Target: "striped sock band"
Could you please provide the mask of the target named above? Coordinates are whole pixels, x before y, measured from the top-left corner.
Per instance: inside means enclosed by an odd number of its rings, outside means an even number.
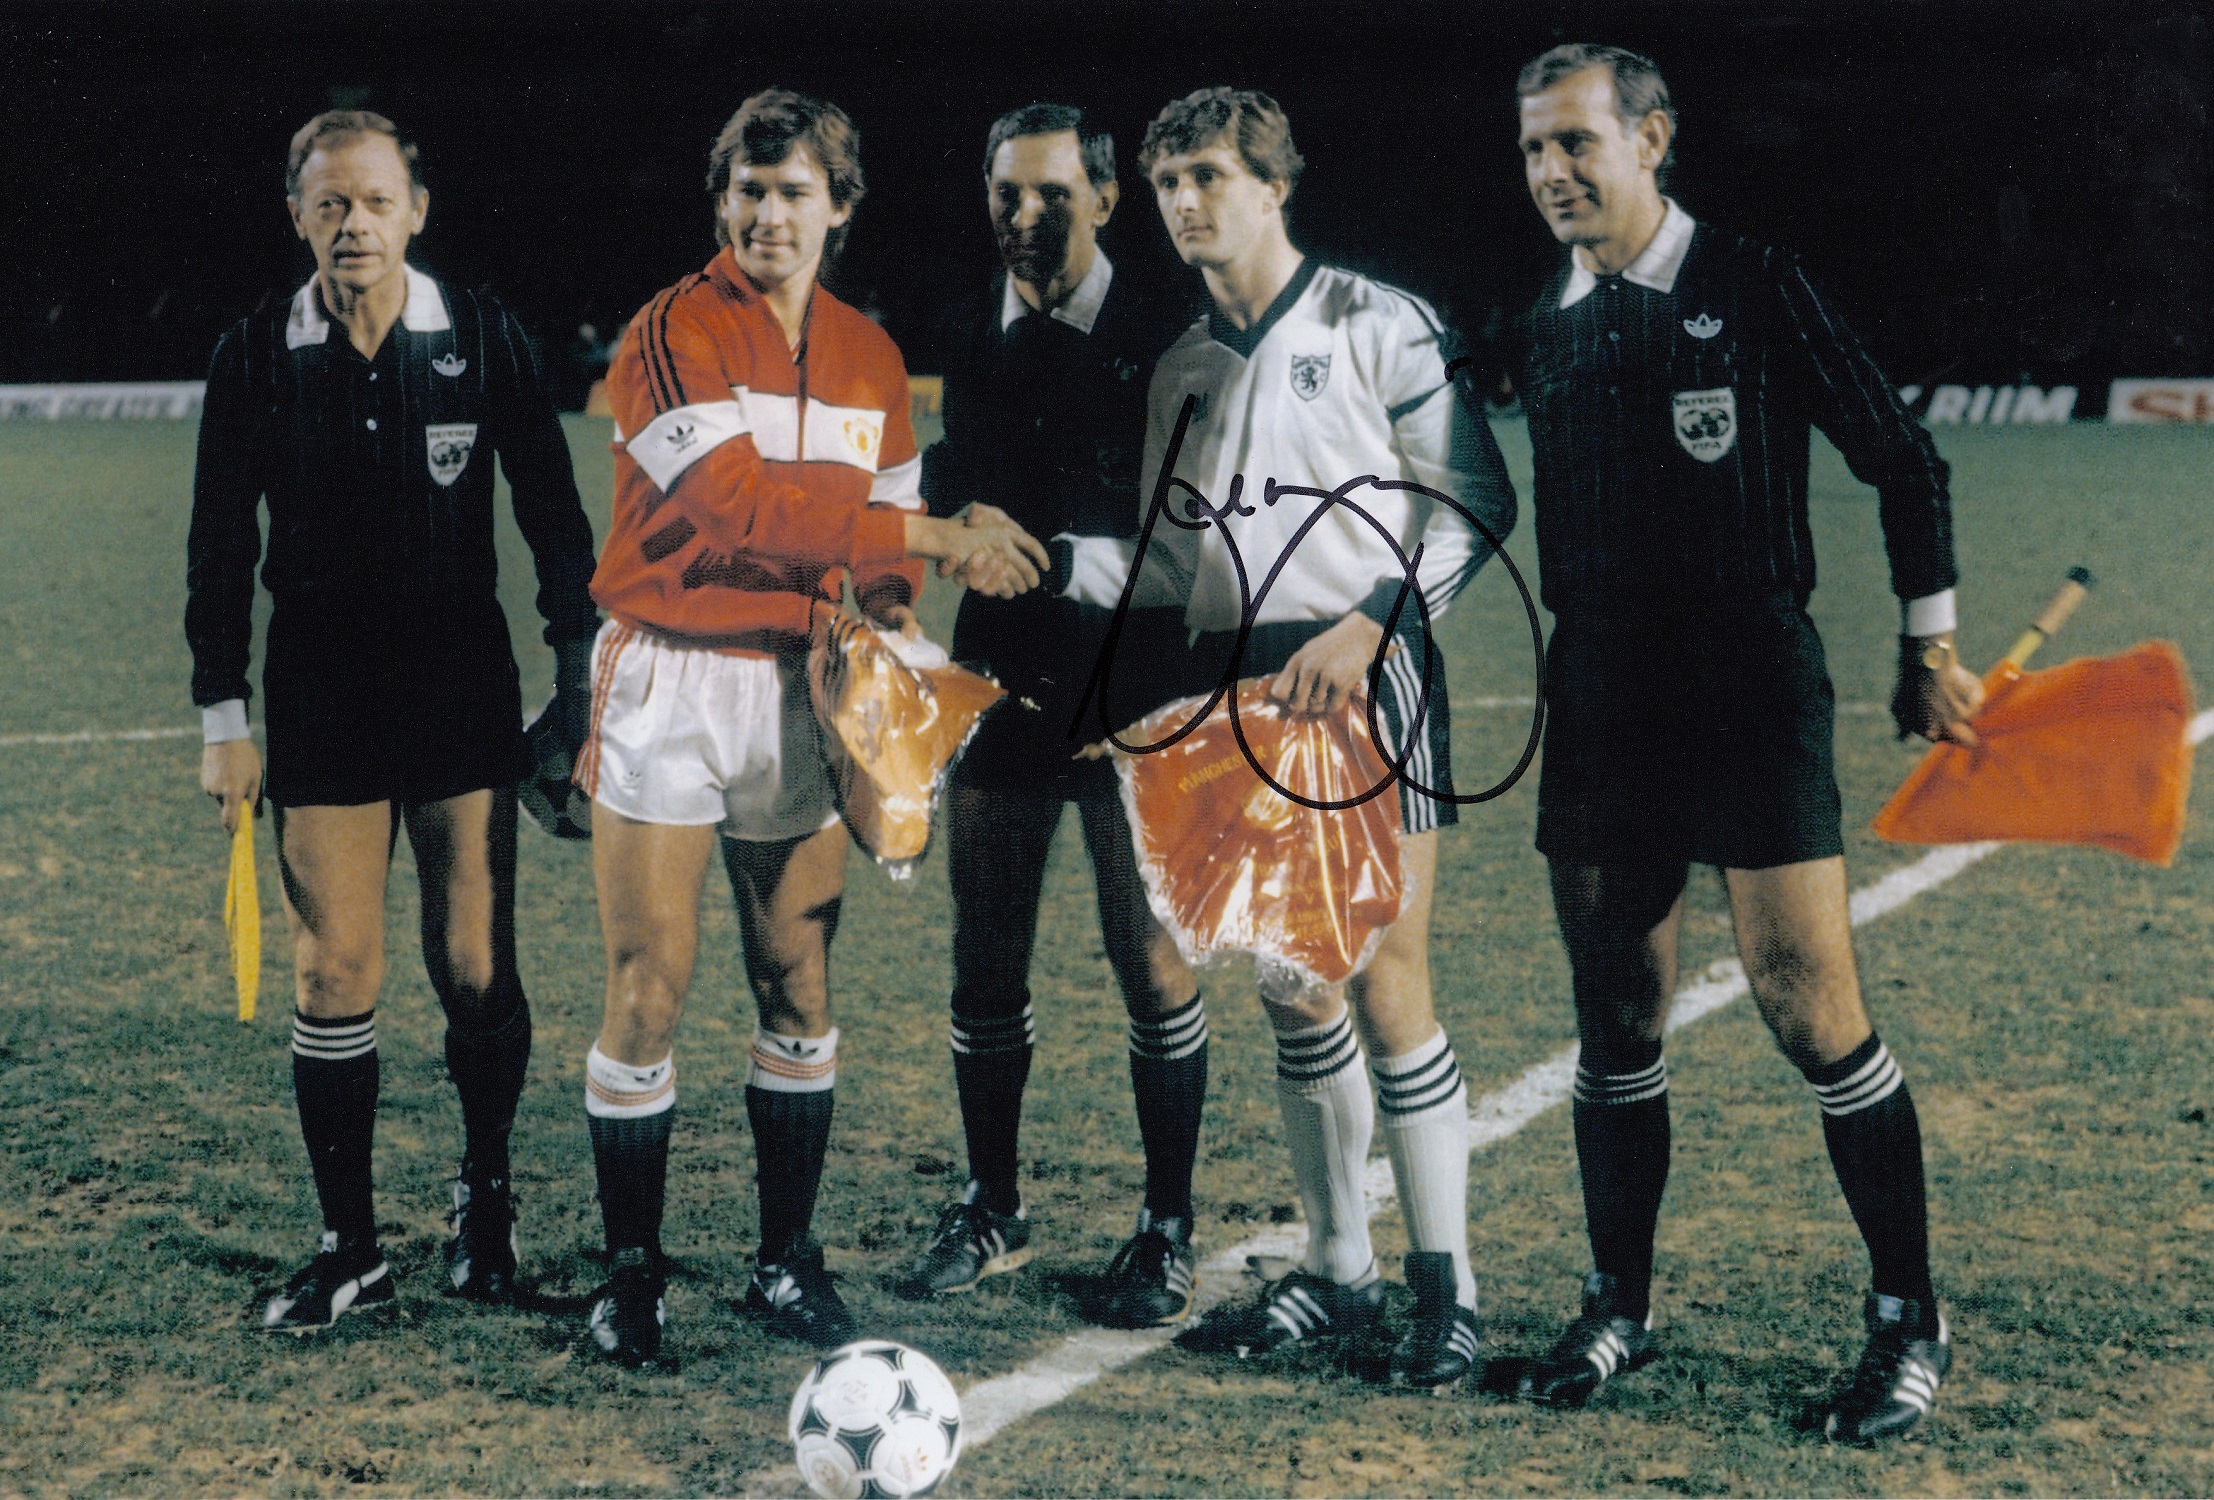
[[[314,1018],[295,1012],[291,1048],[294,1056],[327,1062],[336,1062],[361,1057],[376,1049],[374,1014],[372,1010],[357,1016],[333,1019]]]
[[[795,1037],[771,1032],[756,1025],[746,1086],[776,1093],[813,1093],[833,1090],[836,1079],[836,1049],[840,1031],[835,1026],[820,1038]]]
[[[1650,1067],[1626,1074],[1610,1074],[1588,1069],[1580,1063],[1575,1072],[1573,1094],[1575,1101],[1586,1105],[1615,1106],[1634,1104],[1661,1097],[1667,1092],[1668,1080],[1665,1059],[1656,1059]]]
[[[1172,1061],[1190,1057],[1206,1046],[1209,1036],[1203,995],[1196,995],[1185,1007],[1164,1015],[1131,1018],[1129,1024],[1129,1050],[1134,1057],[1160,1061]]]
[[[672,1055],[654,1064],[641,1066],[622,1063],[607,1056],[594,1044],[587,1056],[585,1105],[588,1116],[604,1119],[637,1119],[670,1112],[676,1101]]]
[[[1034,1046],[1036,1034],[1033,1008],[1027,1002],[1019,1013],[1008,1016],[983,1018],[966,1016],[956,1013],[952,1016],[950,1031],[951,1050],[958,1056],[978,1056],[1022,1051]]]
[[[1442,1027],[1430,1040],[1397,1057],[1372,1059],[1371,1070],[1377,1089],[1379,1110],[1387,1122],[1424,1113],[1453,1098],[1463,1087],[1457,1059]]]
[[[1277,1071],[1280,1087],[1299,1094],[1314,1094],[1326,1090],[1334,1079],[1358,1062],[1361,1054],[1348,1009],[1332,1023],[1277,1035]]]
[[[1871,1035],[1867,1042],[1833,1068],[1843,1069],[1842,1076],[1826,1081],[1809,1076],[1822,1111],[1826,1116],[1839,1117],[1855,1114],[1882,1102],[1898,1091],[1903,1083],[1903,1075],[1888,1049],[1877,1037]]]

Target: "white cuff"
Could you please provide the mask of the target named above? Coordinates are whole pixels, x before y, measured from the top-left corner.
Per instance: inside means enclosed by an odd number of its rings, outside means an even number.
[[[1925,638],[1953,631],[1956,627],[1955,590],[1948,588],[1937,593],[1912,600],[1901,601],[1902,633],[1909,636]]]
[[[1069,542],[1071,550],[1070,578],[1061,596],[1106,608],[1115,608],[1120,602],[1135,552],[1135,543],[1121,538],[1060,533],[1052,540]]]
[[[202,708],[203,744],[212,744],[250,738],[245,699],[235,698]]]

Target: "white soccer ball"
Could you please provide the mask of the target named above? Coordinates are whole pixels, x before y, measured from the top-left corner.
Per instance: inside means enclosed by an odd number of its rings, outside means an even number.
[[[950,1381],[931,1359],[911,1348],[888,1340],[861,1340],[825,1354],[795,1392],[787,1425],[800,1474],[812,1492],[829,1500],[917,1496],[930,1493],[952,1469],[962,1445],[959,1400]]]

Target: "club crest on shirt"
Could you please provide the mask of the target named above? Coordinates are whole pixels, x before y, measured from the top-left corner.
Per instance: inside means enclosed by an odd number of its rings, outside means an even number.
[[[1738,432],[1737,411],[1733,387],[1706,390],[1679,392],[1673,394],[1673,425],[1679,445],[1696,460],[1713,464],[1734,447]]]
[[[440,486],[451,487],[466,469],[479,428],[477,423],[426,424],[427,455],[431,476]]]
[[[880,419],[872,420],[866,416],[858,415],[846,419],[842,425],[843,435],[847,445],[853,452],[873,465],[880,439],[879,434]]]
[[[1316,355],[1293,355],[1290,360],[1289,381],[1293,392],[1304,400],[1312,401],[1322,393],[1328,381],[1331,358],[1328,354]]]

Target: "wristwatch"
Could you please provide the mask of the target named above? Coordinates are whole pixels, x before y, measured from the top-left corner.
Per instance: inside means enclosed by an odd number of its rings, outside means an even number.
[[[1916,656],[1924,669],[1931,672],[1938,672],[1954,660],[1956,655],[1954,643],[1948,639],[1924,639],[1908,638],[1914,642]]]

